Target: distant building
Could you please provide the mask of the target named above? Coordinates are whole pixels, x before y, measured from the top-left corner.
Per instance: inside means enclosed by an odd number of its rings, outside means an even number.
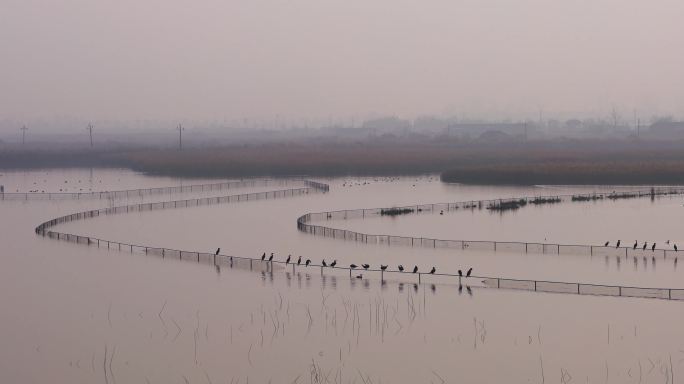
[[[410,121],[402,119],[395,117],[385,117],[364,121],[362,125],[362,128],[370,131],[379,136],[384,133],[394,133],[399,132],[406,133],[411,125]]]
[[[498,143],[511,141],[515,138],[509,134],[496,130],[497,131],[491,130],[486,131],[479,135],[478,140],[488,142],[496,142]]]
[[[577,130],[583,127],[583,122],[577,119],[570,119],[565,122],[565,127],[568,129],[573,130]]]
[[[516,136],[520,136],[524,137],[525,135],[536,131],[532,125],[527,125],[523,123],[456,123],[448,125],[448,135],[454,135],[474,137],[481,137],[482,134],[488,133],[485,137],[492,136],[487,132],[500,132],[512,137]]]
[[[684,122],[668,121],[657,121],[650,126],[649,131],[649,136],[659,139],[684,139]]]

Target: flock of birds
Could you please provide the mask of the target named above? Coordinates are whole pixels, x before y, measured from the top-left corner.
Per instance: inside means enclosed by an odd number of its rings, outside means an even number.
[[[32,184],[35,189],[29,189],[25,192],[32,193],[50,193],[50,190],[42,189],[38,186],[40,182],[33,182]],[[72,188],[72,191],[83,192],[92,192],[94,188],[90,187],[86,188],[76,186]],[[58,189],[58,192],[69,192],[69,188],[65,186]],[[72,184],[79,184],[84,183],[84,181],[80,179],[76,180],[72,180]],[[48,179],[43,179],[42,183],[45,184],[51,183],[53,181],[48,181]],[[95,181],[91,179],[85,182],[87,183],[92,185]],[[24,193],[18,188],[14,191],[17,193]],[[69,180],[64,180],[62,184],[69,184]],[[101,184],[103,180],[97,180],[97,182]]]
[[[409,178],[405,177],[400,177],[392,176],[394,177],[372,178],[361,178],[354,180],[347,180],[343,182],[341,186],[344,187],[363,186],[380,183],[389,183],[405,181],[409,181]],[[429,183],[439,181],[439,177],[430,176],[425,177],[420,177],[413,180],[416,182],[425,182]],[[416,183],[411,186],[415,187]]]
[[[351,270],[355,270],[360,267],[367,271],[370,269],[371,265],[366,263],[359,265],[351,263],[348,268]],[[307,267],[312,263],[311,259],[303,260],[301,255],[297,258],[296,265],[303,265]],[[274,261],[275,255],[271,252],[268,258],[265,251],[261,256],[261,261],[271,262]],[[333,268],[337,267],[337,259],[329,263],[323,259],[320,266]],[[288,255],[285,261],[285,265],[294,264],[296,262],[292,260],[292,255]],[[471,266],[465,273],[465,277],[471,277],[473,269]],[[389,265],[384,265],[380,264],[380,271],[384,272],[388,269]],[[397,271],[403,273],[406,268],[402,265],[398,265]],[[413,268],[411,273],[415,274],[419,272],[419,268],[416,264]],[[432,274],[436,273],[436,267],[433,266],[431,270],[427,273]],[[458,274],[459,277],[464,277],[463,271],[459,269]],[[216,248],[215,255],[219,256],[220,248]],[[360,274],[355,276],[356,278],[361,279],[364,277]]]
[[[640,248],[645,251],[648,247],[648,242],[644,241],[643,246]],[[638,247],[638,242],[639,241],[635,240],[632,249],[636,250]],[[656,247],[656,243],[654,241],[651,246],[651,251],[655,251]],[[615,246],[615,248],[620,248],[621,242],[621,240],[617,240],[617,242]],[[673,248],[677,253],[678,249],[678,248],[676,244],[673,244]],[[610,246],[610,241],[606,241],[604,245],[606,247]],[[665,242],[666,245],[670,245],[670,239]]]

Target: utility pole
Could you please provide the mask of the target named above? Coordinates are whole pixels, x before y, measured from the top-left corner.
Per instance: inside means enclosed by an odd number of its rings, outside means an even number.
[[[25,143],[25,134],[28,129],[25,125],[20,128],[20,129],[22,132],[22,145],[26,144]]]
[[[543,119],[543,111],[541,107],[540,106],[538,113],[539,111],[539,118],[538,116],[539,122],[539,124],[540,130],[542,125]]]
[[[633,114],[635,127],[636,129],[637,119],[637,113],[636,109],[633,109]]]
[[[184,130],[184,129],[180,123],[177,128],[177,129],[179,132],[179,150],[182,150],[182,133]]]
[[[93,137],[92,135],[93,125],[89,123],[85,130],[87,130],[89,131],[90,143],[91,149],[93,146]]]

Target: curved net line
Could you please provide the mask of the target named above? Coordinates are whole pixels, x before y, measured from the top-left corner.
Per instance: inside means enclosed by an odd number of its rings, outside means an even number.
[[[35,229],[36,234],[46,237],[90,246],[105,247],[109,249],[196,261],[212,261],[214,265],[221,261],[244,268],[273,271],[274,267],[287,268],[319,268],[322,275],[327,270],[341,270],[348,271],[351,277],[356,268],[338,266],[332,267],[314,263],[299,265],[280,260],[264,261],[259,258],[227,255],[126,243],[56,231],[50,229],[62,223],[93,218],[103,215],[137,212],[161,209],[172,209],[214,204],[232,203],[297,196],[312,193],[325,193],[330,190],[327,184],[302,179],[305,187],[213,197],[208,197],[160,202],[123,205],[115,207],[84,211],[58,217],[40,224]],[[426,282],[478,286],[489,288],[524,290],[538,292],[665,299],[670,300],[684,300],[684,289],[637,287],[534,280],[512,279],[484,276],[463,276],[447,273],[404,272],[395,270],[368,268],[363,272],[379,274],[382,282],[386,274],[412,279],[416,279],[418,283]],[[374,212],[379,209],[312,213],[303,215],[297,219],[298,228],[304,232],[331,237],[366,242],[385,243],[389,245],[409,245],[407,239],[413,240],[411,246],[442,248],[454,247],[487,249],[494,243],[501,247],[512,245],[526,244],[528,249],[536,246],[543,250],[546,246],[556,246],[558,253],[565,245],[556,245],[529,243],[447,240],[416,238],[400,238],[384,235],[372,235],[307,224],[311,219],[322,215],[327,219],[342,212],[363,211]],[[434,212],[436,204],[418,206],[421,210]],[[473,201],[465,203],[448,203],[472,205]]]

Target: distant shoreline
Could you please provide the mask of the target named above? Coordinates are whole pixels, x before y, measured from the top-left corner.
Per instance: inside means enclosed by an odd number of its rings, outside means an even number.
[[[125,168],[151,175],[185,177],[225,178],[238,177],[282,177],[307,175],[313,177],[441,174],[441,181],[472,184],[505,185],[570,184],[577,185],[665,185],[684,184],[684,142],[583,141],[569,140],[498,144],[491,143],[416,141],[352,142],[326,142],[304,141],[260,144],[187,148],[181,151],[169,148],[111,147],[46,149],[0,148],[0,170],[67,168]]]
[[[670,163],[649,162],[645,163],[568,163],[502,165],[463,167],[447,170],[441,174],[442,182],[455,183],[498,185],[662,185],[684,185],[684,162]]]

